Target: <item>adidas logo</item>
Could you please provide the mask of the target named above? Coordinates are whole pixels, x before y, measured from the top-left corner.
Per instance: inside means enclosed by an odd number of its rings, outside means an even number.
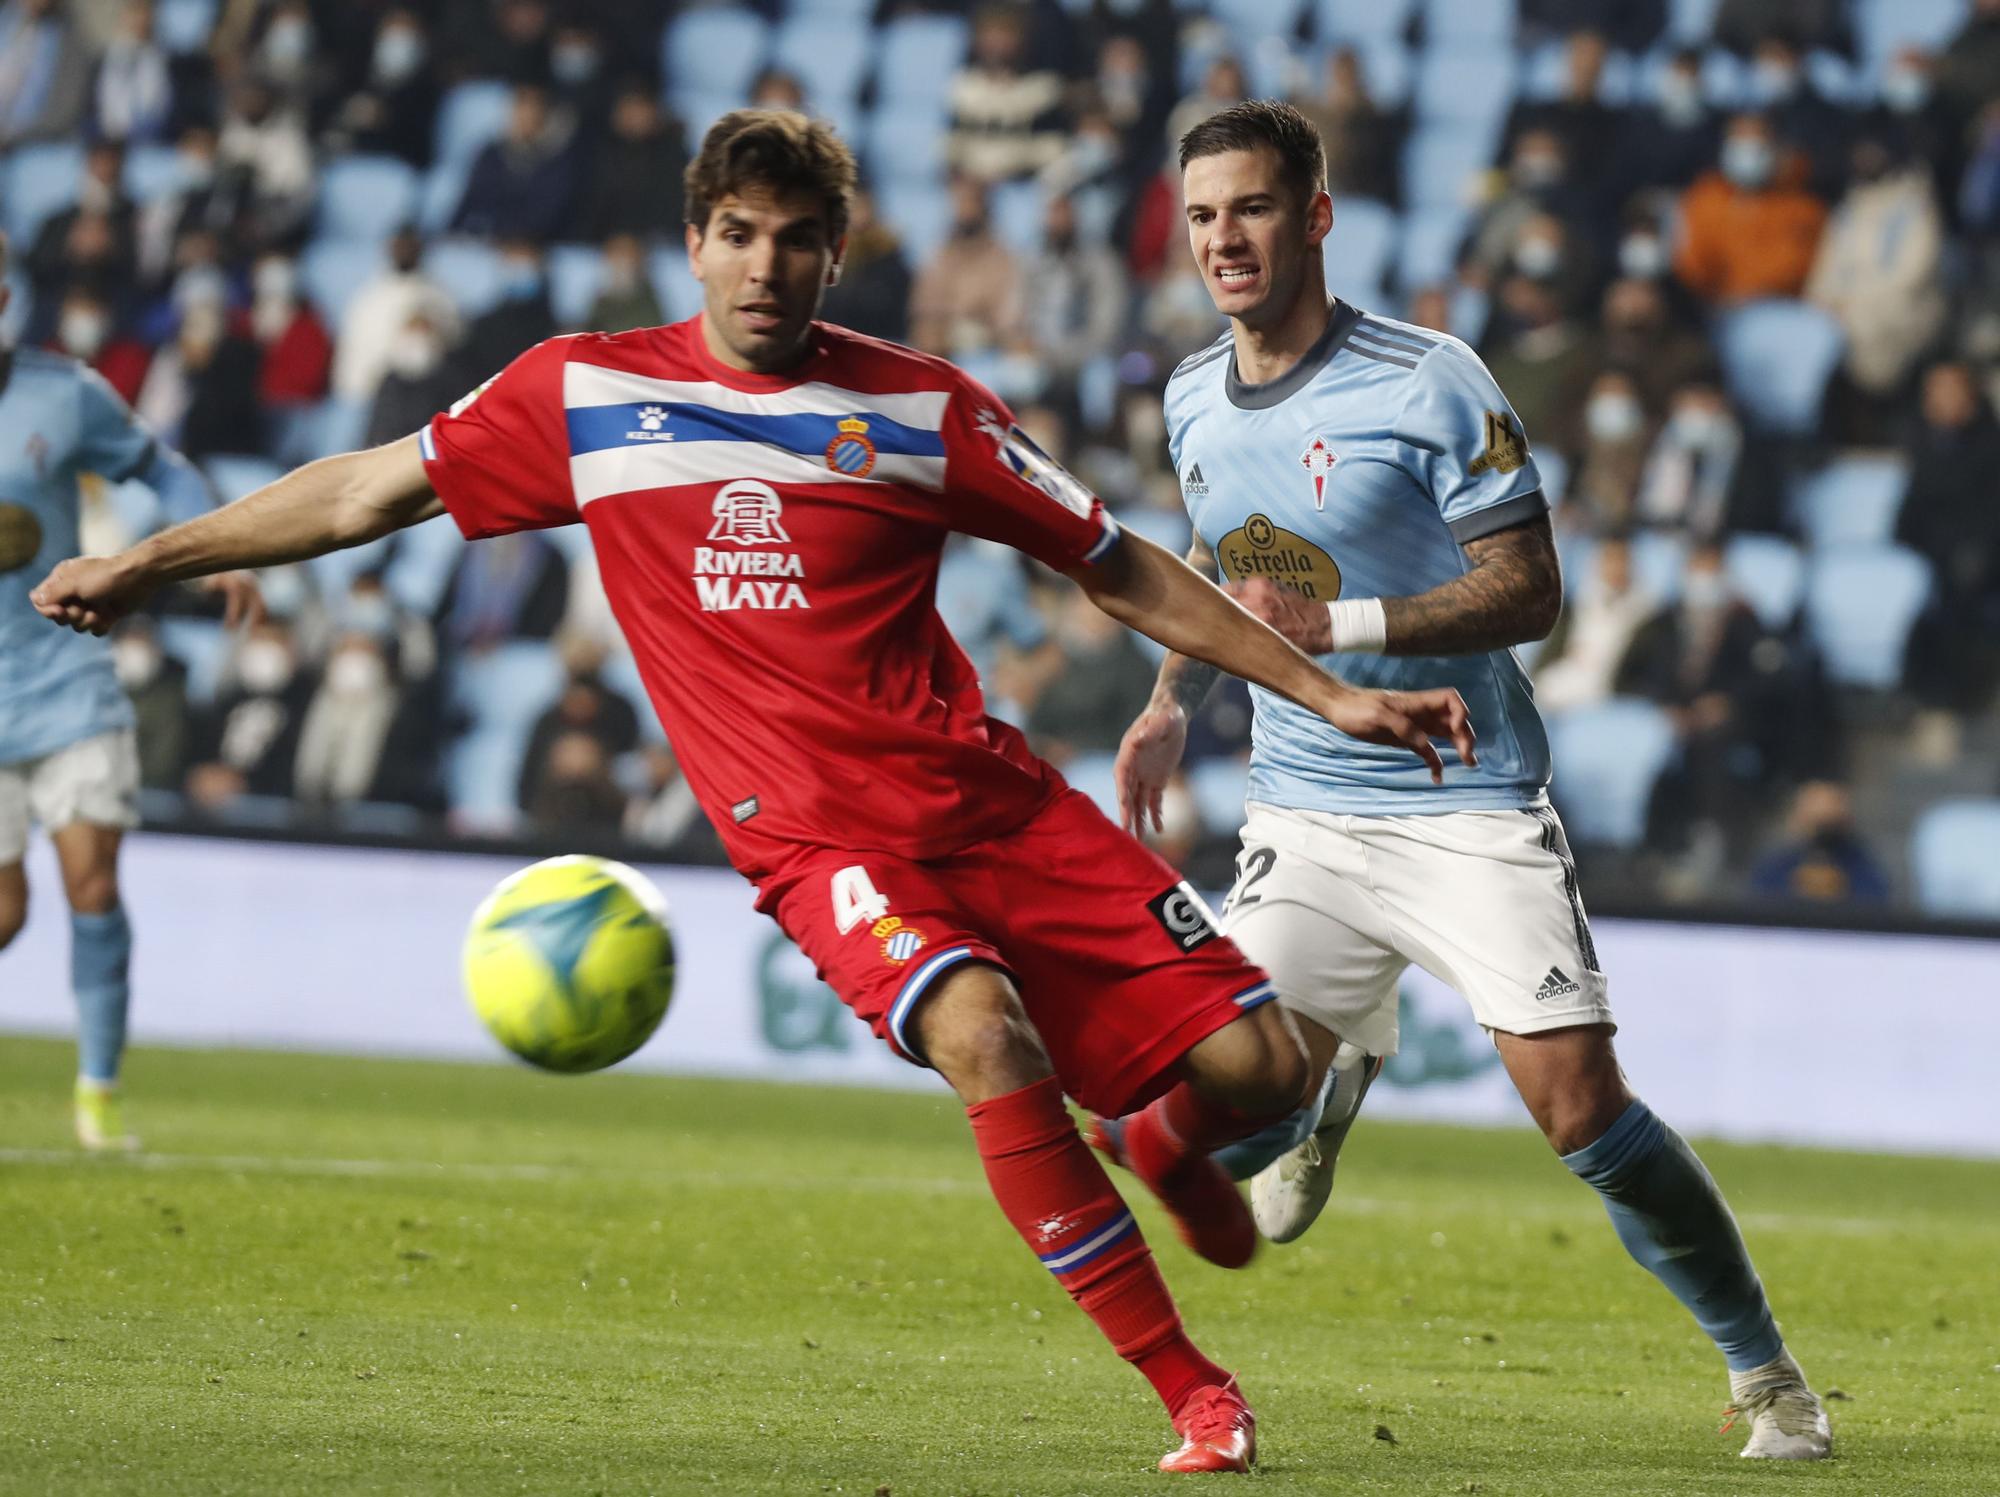
[[[1535,994],[1538,1001],[1549,1001],[1559,997],[1581,992],[1581,985],[1573,980],[1558,966],[1552,966]]]
[[[1184,481],[1184,494],[1193,497],[1207,497],[1208,488],[1198,462],[1189,469]]]

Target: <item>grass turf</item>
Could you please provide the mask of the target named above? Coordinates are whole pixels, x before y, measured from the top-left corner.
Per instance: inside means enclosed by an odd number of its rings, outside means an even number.
[[[1172,1437],[1155,1403],[1006,1229],[986,1196],[960,1115],[945,1099],[631,1076],[558,1079],[514,1069],[243,1053],[139,1052],[128,1070],[135,1121],[159,1153],[129,1161],[83,1159],[66,1146],[67,1046],[9,1038],[0,1054],[0,1282],[0,1493],[455,1493],[1064,1494],[1158,1493],[1174,1481],[1150,1470]],[[1711,1145],[1704,1155],[1733,1199],[1796,1350],[1833,1403],[1838,1459],[1811,1468],[1748,1466],[1714,1430],[1726,1390],[1719,1362],[1678,1307],[1625,1258],[1592,1199],[1531,1136],[1364,1121],[1350,1140],[1333,1209],[1309,1238],[1233,1276],[1192,1261],[1148,1202],[1139,1208],[1198,1341],[1239,1370],[1262,1418],[1261,1493],[1993,1493],[2000,1490],[2000,1165]]]

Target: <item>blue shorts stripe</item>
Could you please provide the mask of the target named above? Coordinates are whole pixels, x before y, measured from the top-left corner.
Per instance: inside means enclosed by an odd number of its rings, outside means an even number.
[[[1084,1242],[1056,1253],[1038,1255],[1045,1266],[1053,1273],[1068,1273],[1093,1261],[1137,1230],[1136,1220],[1127,1210]]]
[[[434,437],[431,428],[428,424],[419,429],[418,435],[421,455],[427,461],[437,462],[437,455]]]
[[[946,969],[975,955],[974,949],[965,945],[942,950],[929,958],[908,978],[892,1004],[886,1023],[892,1045],[905,1058],[918,1061],[917,1051],[905,1039],[904,1026],[926,988]]]
[[[1277,997],[1276,989],[1271,981],[1267,980],[1235,995],[1232,1001],[1240,1008],[1247,1010],[1256,1007]]]

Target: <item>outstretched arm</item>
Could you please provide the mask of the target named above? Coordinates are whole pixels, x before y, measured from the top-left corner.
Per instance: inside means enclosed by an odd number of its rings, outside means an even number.
[[[1310,654],[1322,654],[1339,649],[1368,649],[1392,655],[1429,656],[1483,653],[1546,637],[1561,613],[1562,579],[1549,519],[1545,513],[1535,519],[1468,542],[1463,549],[1473,565],[1460,576],[1418,595],[1322,605],[1262,578],[1229,589],[1251,611]],[[1372,637],[1365,616],[1342,611],[1364,609],[1369,602],[1379,603],[1378,636]]]
[[[425,473],[416,436],[380,447],[314,461],[229,505],[170,528],[110,557],[73,559],[59,564],[30,596],[43,616],[82,632],[104,634],[162,583],[296,561],[378,538],[442,512]]]
[[[1441,783],[1444,766],[1431,737],[1450,739],[1464,763],[1476,763],[1473,736],[1461,698],[1453,690],[1395,693],[1358,690],[1333,677],[1271,629],[1259,626],[1231,598],[1177,557],[1144,538],[1127,533],[1118,547],[1099,564],[1075,568],[1068,573],[1106,614],[1177,652],[1259,684],[1317,713],[1344,732],[1367,741],[1407,747],[1430,765],[1434,780]]]

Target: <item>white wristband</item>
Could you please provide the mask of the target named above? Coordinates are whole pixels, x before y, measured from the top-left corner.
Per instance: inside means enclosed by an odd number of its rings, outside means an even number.
[[[1327,605],[1331,620],[1332,648],[1333,652],[1382,653],[1386,647],[1386,613],[1382,602],[1379,598],[1340,599]]]

